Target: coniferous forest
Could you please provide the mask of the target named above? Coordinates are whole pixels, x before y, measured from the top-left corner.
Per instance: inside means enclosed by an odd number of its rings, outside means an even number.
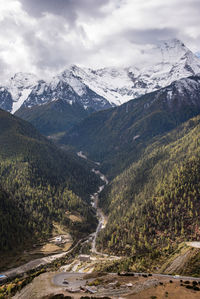
[[[105,211],[109,216],[108,224],[105,229],[100,233],[99,240],[99,248],[106,248],[106,251],[129,256],[132,255],[152,253],[158,254],[163,250],[170,251],[176,243],[192,240],[200,240],[200,217],[199,219],[200,197],[200,117],[198,116],[183,124],[146,148],[144,153],[140,159],[114,179],[101,196],[100,204]]]

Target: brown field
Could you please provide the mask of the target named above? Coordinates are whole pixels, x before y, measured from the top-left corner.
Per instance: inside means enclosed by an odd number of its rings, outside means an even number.
[[[148,289],[143,291],[138,294],[127,295],[125,298],[130,299],[163,299],[167,298],[172,299],[195,299],[200,298],[200,292],[187,289],[185,287],[181,286],[180,287],[180,282],[176,282],[172,283],[167,283],[162,286],[152,287],[154,288]]]
[[[73,222],[81,222],[79,223],[83,222],[83,220],[81,216],[77,214],[72,214],[68,212],[66,212],[67,217]]]
[[[49,243],[45,244],[41,249],[41,252],[46,253],[50,253],[58,251],[62,250],[61,249],[60,247],[56,245],[51,243]]]

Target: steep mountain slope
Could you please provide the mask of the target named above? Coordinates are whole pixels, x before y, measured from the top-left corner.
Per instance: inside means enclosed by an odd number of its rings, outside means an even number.
[[[174,128],[181,123],[196,115],[200,112],[200,77],[199,75],[179,80],[167,87],[136,99],[115,108],[93,114],[71,130],[62,138],[61,142],[75,146],[76,148],[85,152],[92,158],[103,163],[103,169],[112,176],[128,166],[132,162],[140,156],[147,145],[152,143],[154,139]]]
[[[99,247],[115,253],[131,255],[137,257],[146,255],[152,261],[163,255],[169,254],[181,241],[200,240],[200,233],[199,229],[200,223],[199,217],[200,197],[200,116],[196,116],[164,136],[146,148],[142,156],[134,163],[117,177],[113,181],[106,189],[101,199],[101,205],[109,215],[107,226],[101,234],[99,241]],[[130,262],[130,267],[134,267],[134,257]],[[143,266],[145,269],[145,260],[143,260]]]
[[[4,87],[0,87],[0,108],[2,109],[10,112],[12,109],[13,101],[11,93]]]
[[[65,101],[70,104],[76,103],[80,105],[85,109],[96,111],[104,109],[111,107],[108,101],[91,90],[77,78],[73,74],[71,70],[66,70],[60,74],[52,79],[52,80],[49,84],[44,82],[45,81],[40,81],[38,85],[33,88],[32,92],[27,98],[22,107],[26,107],[30,108],[36,105],[40,105],[54,101],[61,100]]]
[[[84,109],[80,104],[76,103],[71,104],[62,99],[54,101],[41,105],[37,105],[30,108],[26,107],[21,108],[14,114],[21,118],[28,121],[36,127],[41,133],[45,135],[49,135],[57,133],[66,131],[85,118],[90,115],[91,111]]]
[[[91,90],[77,79],[73,75],[70,71],[66,71],[56,77],[48,84],[41,80],[38,85],[34,87],[31,93],[21,107],[16,113],[17,116],[29,121],[44,134],[48,135],[64,131],[68,129],[80,121],[94,111],[105,109],[112,106],[104,99]]]
[[[17,247],[23,247],[25,243],[32,243],[39,239],[44,239],[50,235],[53,227],[53,222],[57,222],[66,226],[75,238],[78,236],[86,234],[95,228],[96,222],[92,209],[88,204],[89,199],[88,194],[94,191],[98,182],[96,178],[89,168],[84,166],[77,161],[77,158],[67,154],[58,149],[55,145],[39,134],[32,125],[0,109],[0,190],[1,206],[0,229],[0,251],[7,251]],[[68,217],[66,212],[73,213],[78,213],[82,218],[82,223],[73,223]],[[12,216],[16,211],[16,217]]]

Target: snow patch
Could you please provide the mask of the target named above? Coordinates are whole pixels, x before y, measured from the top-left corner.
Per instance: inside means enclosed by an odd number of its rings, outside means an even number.
[[[76,153],[78,154],[77,155],[82,158],[86,160],[87,160],[87,156],[82,153],[84,152],[81,151]]]
[[[167,100],[171,100],[172,98],[173,93],[172,90],[169,90],[167,93]]]
[[[134,141],[140,137],[140,135],[137,135],[133,137],[133,141]]]
[[[13,114],[22,106],[24,102],[28,97],[30,94],[32,90],[33,89],[26,89],[22,91],[21,94],[16,102],[13,102],[12,110],[11,113]]]

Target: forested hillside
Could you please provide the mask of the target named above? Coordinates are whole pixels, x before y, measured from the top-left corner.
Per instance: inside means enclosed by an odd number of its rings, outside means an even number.
[[[0,192],[0,237],[1,235],[0,242],[0,246],[1,250],[11,249],[13,244],[14,245],[18,245],[22,242],[27,238],[30,238],[31,230],[28,226],[28,222],[27,215],[22,213],[22,212],[17,205],[13,199],[12,196],[5,192],[1,189]],[[25,227],[27,227],[27,230],[25,230]]]
[[[15,117],[0,109],[0,209],[1,213],[0,222],[0,251],[7,251],[22,245],[28,241],[34,242],[36,240],[45,238],[51,235],[53,220],[68,227],[74,237],[85,235],[94,230],[96,223],[93,211],[88,204],[89,199],[88,194],[94,192],[98,183],[96,176],[86,167],[79,163],[75,156],[68,155],[62,151],[41,135],[28,123]],[[75,212],[81,215],[83,220],[82,223],[72,223],[65,213],[68,212]]]
[[[141,157],[127,169],[114,179],[112,183],[106,188],[101,197],[100,205],[109,216],[107,226],[100,234],[98,241],[99,248],[109,252],[114,252],[120,255],[124,254],[129,256],[150,255],[153,259],[165,252],[170,252],[176,244],[182,241],[195,240],[200,240],[200,116],[198,116],[181,125],[152,144],[147,147]]]

